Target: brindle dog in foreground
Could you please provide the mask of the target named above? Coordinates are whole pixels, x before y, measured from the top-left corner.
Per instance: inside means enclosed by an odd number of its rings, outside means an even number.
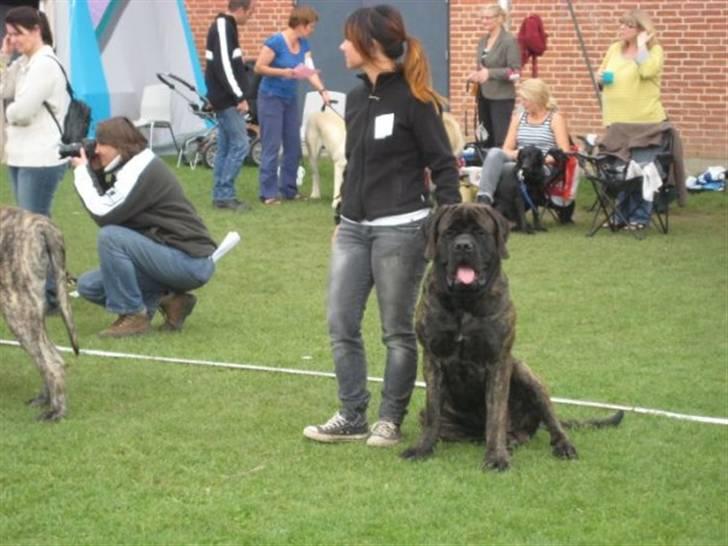
[[[575,458],[577,453],[563,428],[570,425],[608,426],[619,424],[623,415],[621,411],[606,419],[562,424],[557,418],[546,388],[525,363],[514,358],[511,351],[515,336],[516,313],[509,294],[507,279],[501,268],[501,260],[507,257],[506,244],[508,233],[508,222],[491,206],[470,203],[440,207],[430,222],[426,253],[432,261],[425,278],[416,313],[416,332],[424,351],[423,367],[426,384],[426,407],[422,416],[422,434],[417,444],[401,454],[405,459],[420,459],[431,455],[438,440],[485,440],[486,448],[483,468],[506,470],[510,465],[510,450],[531,438],[542,423],[549,432],[554,455],[567,459]]]
[[[64,243],[61,232],[47,217],[10,207],[0,207],[0,310],[10,329],[38,367],[44,382],[43,388],[37,397],[28,402],[32,405],[48,407],[38,418],[42,420],[58,421],[66,414],[66,402],[63,359],[49,337],[45,326],[46,306],[45,286],[48,272],[52,271],[56,282],[59,308],[75,353],[78,354],[78,341],[67,292]]]

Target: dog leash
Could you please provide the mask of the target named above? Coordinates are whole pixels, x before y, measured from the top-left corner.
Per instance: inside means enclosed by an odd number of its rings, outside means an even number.
[[[333,99],[335,100],[330,100],[328,103],[324,102],[321,107],[321,112],[324,112],[327,107],[327,106],[341,119],[345,121],[345,119],[343,115],[339,113],[336,109],[333,108],[332,104],[337,104],[338,100]]]

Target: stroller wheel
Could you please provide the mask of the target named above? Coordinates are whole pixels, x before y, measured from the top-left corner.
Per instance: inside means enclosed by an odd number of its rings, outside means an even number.
[[[217,150],[217,143],[213,140],[204,146],[201,151],[202,161],[205,166],[206,167],[211,169],[214,168],[215,158]]]
[[[262,143],[259,138],[251,139],[250,146],[250,150],[248,156],[246,160],[250,165],[260,166],[261,162],[262,152]]]

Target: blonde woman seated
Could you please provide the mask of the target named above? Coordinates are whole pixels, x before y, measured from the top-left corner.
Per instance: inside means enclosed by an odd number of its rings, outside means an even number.
[[[539,148],[545,157],[546,168],[548,172],[556,160],[547,154],[551,148],[558,148],[565,152],[569,150],[569,138],[566,120],[557,110],[555,102],[547,85],[541,79],[530,79],[522,82],[517,92],[521,107],[512,117],[503,147],[489,149],[482,168],[477,199],[479,203],[493,204],[497,188],[506,181],[515,184],[515,163],[520,149],[530,145]]]

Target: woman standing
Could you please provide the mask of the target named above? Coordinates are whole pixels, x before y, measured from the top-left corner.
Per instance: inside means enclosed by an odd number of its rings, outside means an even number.
[[[502,146],[505,138],[515,101],[515,89],[514,82],[518,80],[521,66],[521,57],[517,40],[505,29],[506,13],[497,3],[484,8],[483,22],[486,34],[479,41],[476,53],[476,63],[479,68],[468,76],[468,80],[477,83],[480,91],[478,97],[478,116],[488,134],[485,144],[487,148]]]
[[[610,46],[600,66],[598,75],[603,87],[603,124],[607,127],[615,123],[630,124],[655,124],[665,121],[667,117],[661,102],[661,80],[664,62],[664,51],[657,42],[655,28],[649,16],[641,10],[637,9],[624,14],[619,21],[619,40]],[[644,229],[649,223],[653,203],[643,198],[641,188],[627,194],[621,194],[618,199],[619,217],[615,223],[630,229]],[[631,158],[638,163],[645,163],[651,161],[660,148],[643,149]]]
[[[14,50],[21,55],[8,70],[15,71],[14,89],[5,89],[3,94],[12,96],[12,102],[6,109],[7,126],[5,150],[12,188],[18,206],[36,213],[50,216],[52,199],[66,169],[66,160],[59,158],[58,147],[61,141],[60,131],[53,118],[62,123],[69,101],[66,89],[66,81],[59,62],[52,49],[52,36],[45,16],[32,7],[21,6],[8,11],[5,21],[7,40],[2,43],[6,54]]]
[[[66,160],[59,158],[58,148],[61,142],[61,135],[55,119],[62,123],[70,100],[66,88],[66,80],[59,62],[52,49],[53,39],[48,22],[44,14],[29,6],[22,6],[9,10],[5,19],[6,35],[2,45],[2,56],[7,57],[14,52],[21,54],[7,69],[3,76],[1,99],[12,101],[5,110],[5,141],[3,158],[8,165],[11,187],[18,207],[50,217],[53,197],[66,169]],[[53,274],[49,274],[46,286],[46,297],[48,310],[52,311],[57,307],[55,283]]]
[[[278,193],[285,199],[295,199],[297,195],[297,172],[301,156],[300,125],[297,102],[297,79],[306,79],[321,94],[324,101],[329,103],[329,96],[314,67],[308,39],[314,31],[319,16],[313,8],[299,5],[292,10],[288,23],[288,28],[266,40],[255,64],[255,72],[262,75],[258,96],[258,116],[261,132],[262,156],[259,177],[261,201],[267,205],[278,204]],[[279,163],[278,154],[283,145],[283,158],[278,172]]]
[[[342,190],[341,219],[334,236],[328,291],[328,321],[341,409],[325,424],[305,427],[303,436],[319,442],[336,442],[368,438],[367,445],[388,446],[399,442],[401,425],[414,387],[417,367],[417,347],[413,324],[414,307],[425,266],[423,225],[430,211],[424,168],[430,168],[439,205],[460,202],[457,166],[449,145],[440,112],[443,101],[431,87],[428,62],[420,42],[406,33],[401,14],[389,5],[357,9],[346,21],[342,49],[347,68],[361,70],[361,85],[348,94],[346,104],[346,144],[347,170]],[[379,419],[369,432],[366,415],[370,396],[367,387],[367,365],[361,331],[361,322],[368,297],[374,286],[376,290],[386,360]]]

